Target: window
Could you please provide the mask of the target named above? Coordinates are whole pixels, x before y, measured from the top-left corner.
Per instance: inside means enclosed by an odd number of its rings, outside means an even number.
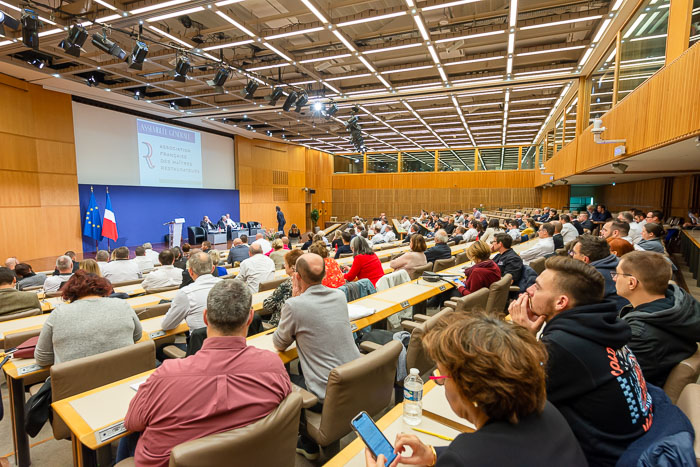
[[[567,107],[565,112],[564,133],[564,145],[570,142],[575,138],[576,134],[577,106],[578,98],[574,97]]]
[[[473,167],[475,159],[475,149],[463,149],[461,150],[442,150],[438,152],[439,171],[466,171],[473,170]]]
[[[591,76],[590,122],[591,124],[595,118],[599,118],[606,112],[612,108],[612,104],[614,83],[614,74],[616,55],[616,49],[614,44],[603,56],[600,63],[596,66]]]
[[[646,0],[621,32],[620,63],[618,91],[618,102],[650,77],[665,64],[666,43],[670,0]]]
[[[499,147],[497,148],[490,148],[480,149],[479,152],[480,165],[479,170],[517,170],[519,147]]]
[[[534,169],[536,150],[536,146],[524,146],[522,148],[521,165],[521,169]]]
[[[700,0],[694,0],[692,12],[691,21],[690,37],[689,46],[691,46],[700,40]]]
[[[344,173],[346,174],[363,173],[363,157],[360,153],[356,155],[351,155],[347,156],[343,155],[334,155],[334,173]]]
[[[401,172],[430,172],[434,171],[435,163],[435,151],[410,151],[408,152],[401,152]]]
[[[554,139],[555,143],[554,152],[557,152],[563,148],[563,139],[564,123],[565,117],[563,112],[556,121],[556,124],[554,130]]]
[[[374,154],[366,153],[367,161],[367,173],[394,173],[398,172],[398,153],[372,153]]]

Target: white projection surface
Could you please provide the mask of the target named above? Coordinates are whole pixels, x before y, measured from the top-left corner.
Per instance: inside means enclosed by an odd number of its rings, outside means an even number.
[[[139,153],[140,185],[145,186],[191,187],[202,188],[202,169],[201,136],[199,132],[136,118]]]

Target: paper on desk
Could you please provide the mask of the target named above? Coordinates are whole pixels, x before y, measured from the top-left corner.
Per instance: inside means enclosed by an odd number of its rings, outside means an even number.
[[[377,310],[374,308],[369,308],[358,304],[354,304],[350,303],[348,306],[349,319],[352,321],[374,314]]]
[[[130,385],[130,388],[134,390],[135,391],[137,391],[139,387],[144,381],[142,381]]]

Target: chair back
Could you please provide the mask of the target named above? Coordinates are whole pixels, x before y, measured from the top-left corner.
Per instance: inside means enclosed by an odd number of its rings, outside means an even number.
[[[43,285],[38,285],[36,286],[26,287],[20,290],[25,291],[32,291],[41,290],[43,287]]]
[[[40,308],[34,308],[30,309],[13,313],[0,315],[0,322],[15,320],[16,319],[39,315],[43,312]]]
[[[411,279],[412,280],[414,280],[422,276],[423,272],[433,271],[433,262],[429,262],[425,265],[420,267],[415,268],[411,274],[410,273]]]
[[[353,255],[353,253],[352,252],[349,252],[345,253],[341,253],[339,257],[340,258],[352,257]]]
[[[62,296],[62,291],[58,290],[60,291],[48,292],[45,293],[45,298],[53,298]]]
[[[483,287],[475,292],[462,297],[452,298],[457,304],[455,311],[460,312],[469,312],[475,309],[482,310],[486,310],[490,294],[490,288]]]
[[[130,285],[139,284],[143,282],[142,278],[138,279],[126,281],[118,282],[111,283],[113,288]]]
[[[700,466],[700,436],[697,434],[700,433],[700,384],[688,384],[681,393],[676,404],[678,407],[688,418],[693,427],[696,434],[694,445],[695,456],[697,465]]]
[[[215,467],[232,464],[235,458],[235,465],[257,466],[295,467],[295,454],[301,409],[302,397],[298,392],[291,392],[271,413],[259,420],[246,426],[182,443],[173,448],[170,455],[169,467]],[[274,439],[274,449],[270,443]]]
[[[663,388],[672,403],[676,403],[685,386],[692,383],[695,383],[700,375],[700,345],[699,349],[690,357],[678,363],[672,370],[667,378]]]
[[[329,376],[320,424],[317,428],[312,424],[307,425],[308,434],[322,446],[327,446],[349,433],[351,429],[350,420],[363,410],[372,416],[377,414],[390,403],[393,392],[398,357],[403,347],[399,341],[393,340],[377,350],[338,367],[332,370]]]
[[[172,303],[165,303],[152,306],[137,310],[135,310],[139,320],[143,320],[156,317],[165,315],[169,309]]]
[[[456,265],[456,259],[453,255],[451,258],[445,259],[436,260],[433,268],[433,272],[438,272],[447,269]]]
[[[260,292],[268,290],[275,289],[283,282],[289,278],[287,277],[279,277],[281,278],[274,279],[270,281],[262,282],[260,283],[258,291]]]
[[[16,332],[5,334],[3,340],[3,344],[4,350],[7,350],[16,347],[31,338],[40,335],[41,328],[36,329],[28,330]]]
[[[512,275],[508,273],[501,279],[491,284],[489,288],[489,295],[486,307],[486,312],[489,314],[500,314],[504,312],[508,299],[509,291],[512,280]]]
[[[148,294],[155,294],[179,289],[181,287],[178,285],[175,285],[171,286],[157,288],[149,289],[147,291]]]
[[[468,258],[466,252],[461,252],[456,255],[455,256],[455,260],[456,264],[462,264],[468,261]]]
[[[539,275],[544,271],[545,267],[546,258],[545,257],[541,257],[534,260],[529,263],[529,266]]]
[[[391,261],[398,258],[404,254],[404,252],[399,252],[391,255],[390,260]]]
[[[54,365],[50,369],[52,392],[52,401],[54,402],[155,368],[155,344],[153,340],[149,340],[132,345],[82,358]],[[53,431],[55,439],[69,439],[72,433],[60,417],[54,416],[52,421]]]
[[[427,332],[431,330],[444,316],[453,311],[451,308],[445,308],[412,330],[406,354],[406,372],[413,368],[417,368],[422,376],[424,376],[435,368],[435,363],[429,356],[423,345],[423,338]]]

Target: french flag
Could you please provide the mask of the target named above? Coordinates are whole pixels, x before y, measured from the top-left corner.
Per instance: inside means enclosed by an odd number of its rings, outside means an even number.
[[[103,220],[102,231],[102,236],[112,240],[112,241],[116,241],[118,238],[116,219],[113,211],[110,196],[108,191],[106,194],[106,203]]]

